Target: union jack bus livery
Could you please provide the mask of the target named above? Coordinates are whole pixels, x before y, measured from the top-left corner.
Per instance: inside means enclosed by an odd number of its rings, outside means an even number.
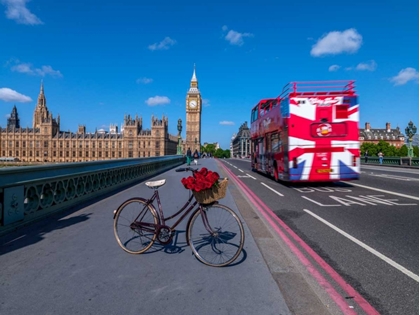
[[[360,147],[358,138],[359,118],[359,106],[354,87],[354,81],[325,81],[321,82],[293,82],[286,85],[279,97],[270,99],[262,99],[251,111],[251,169],[271,176],[276,180],[296,182],[304,181],[309,182],[315,182],[353,180],[359,179],[360,169]]]

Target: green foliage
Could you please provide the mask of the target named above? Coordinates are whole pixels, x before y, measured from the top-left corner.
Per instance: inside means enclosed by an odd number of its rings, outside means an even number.
[[[399,155],[397,156],[401,156],[405,157],[408,156],[408,147],[405,145],[403,145],[399,150]]]
[[[378,144],[370,143],[363,143],[361,146],[361,156],[364,156],[365,151],[368,150],[368,156],[376,156],[381,151],[385,157],[404,157],[408,156],[408,149],[406,145],[401,146],[403,147],[398,148],[389,144],[386,141],[380,140]],[[419,146],[413,146],[413,152],[415,157],[419,157]]]
[[[214,157],[216,150],[215,145],[213,144],[208,144],[204,147],[202,147],[202,151],[201,152],[209,153],[213,155]]]

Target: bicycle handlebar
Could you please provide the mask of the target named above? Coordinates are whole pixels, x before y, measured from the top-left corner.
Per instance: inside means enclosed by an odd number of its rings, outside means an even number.
[[[185,167],[187,168],[179,168],[174,171],[179,172],[189,171],[193,172],[193,173],[198,171],[198,169],[196,169],[189,167]]]

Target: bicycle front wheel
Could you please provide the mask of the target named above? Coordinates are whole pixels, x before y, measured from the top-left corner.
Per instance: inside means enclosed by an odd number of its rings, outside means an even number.
[[[148,250],[153,244],[156,238],[156,227],[158,223],[158,218],[155,209],[152,207],[147,205],[144,200],[138,198],[134,198],[124,202],[116,211],[114,222],[114,233],[118,243],[122,249],[131,254],[140,254]]]
[[[219,267],[225,266],[235,261],[241,252],[244,244],[244,231],[242,223],[236,213],[231,209],[223,205],[217,204],[211,205],[202,205],[192,215],[188,223],[187,230],[187,240],[196,258],[205,264],[210,266]]]

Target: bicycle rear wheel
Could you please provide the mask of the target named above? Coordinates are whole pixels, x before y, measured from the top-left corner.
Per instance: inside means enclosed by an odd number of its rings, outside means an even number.
[[[196,258],[205,264],[210,266],[219,267],[225,266],[232,263],[238,257],[242,250],[244,243],[244,230],[241,221],[235,212],[231,209],[223,205],[216,204],[210,205],[201,205],[193,214],[188,222],[187,231],[187,240]]]
[[[155,232],[158,222],[158,218],[155,209],[152,207],[147,205],[144,200],[137,198],[133,198],[120,205],[116,212],[114,220],[114,234],[120,247],[127,252],[133,254],[140,254],[148,250],[153,244],[157,236]]]

